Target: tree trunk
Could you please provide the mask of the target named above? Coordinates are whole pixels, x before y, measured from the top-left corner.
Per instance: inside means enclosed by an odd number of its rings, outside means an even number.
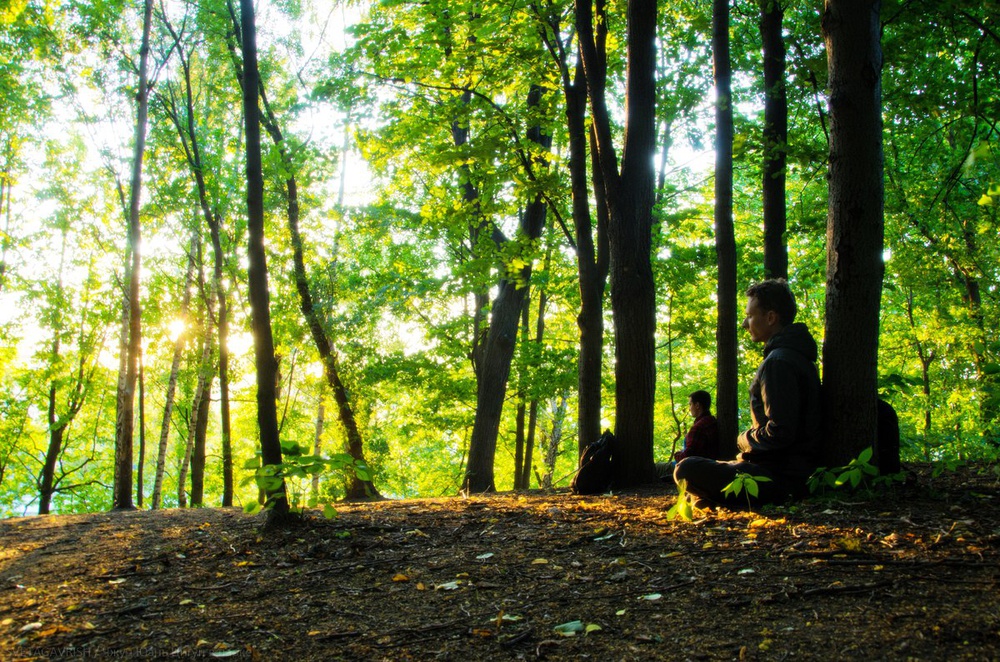
[[[523,489],[529,489],[533,463],[533,457],[537,427],[539,400],[538,395],[533,395],[528,404],[528,416],[522,473],[520,482]],[[538,310],[535,329],[534,343],[538,347],[540,356],[545,330],[545,314],[548,297],[545,289],[539,289],[538,304]],[[551,240],[545,258],[544,269],[547,273],[551,264],[552,247]],[[549,233],[551,239],[551,225]]]
[[[248,288],[256,370],[258,424],[263,465],[268,466],[280,466],[283,462],[277,421],[276,388],[277,363],[271,326],[267,266],[264,238],[263,180],[260,133],[260,115],[258,101],[259,77],[253,0],[240,0],[244,68],[243,85],[243,102],[246,138],[247,203],[248,215]],[[279,523],[290,512],[283,477],[268,488],[268,504],[272,509],[272,522]]]
[[[233,505],[233,477],[230,403],[229,393],[228,298],[224,277],[224,256],[221,238],[221,219],[218,210],[213,211],[206,181],[204,161],[196,128],[193,87],[191,77],[190,54],[182,48],[181,37],[167,20],[166,25],[174,39],[184,75],[184,117],[179,113],[172,94],[165,98],[165,105],[179,135],[196,187],[200,210],[209,229],[213,248],[213,268],[212,287],[217,300],[218,314],[215,323],[218,331],[221,438],[223,481],[222,507],[228,507]],[[200,242],[197,249],[200,255]]]
[[[200,239],[200,233],[196,228],[192,233],[189,246],[188,267],[186,272],[180,312],[180,316],[186,327],[175,339],[171,366],[168,381],[158,446],[154,486],[151,498],[151,509],[160,509],[167,448],[176,392],[180,363],[186,343],[191,294],[195,273],[195,257]]]
[[[829,206],[827,229],[826,320],[823,360],[826,408],[826,461],[830,466],[843,465],[876,439],[877,366],[880,301],[884,270],[883,171],[881,100],[880,2],[876,0],[827,0],[822,23],[828,57],[830,126]]]
[[[201,394],[196,390],[192,404],[192,408],[187,417],[187,433],[185,443],[185,450],[178,473],[177,491],[178,503],[178,508],[183,508],[187,507],[187,486],[186,484],[190,469],[190,465],[195,441],[194,435],[195,431],[196,410],[200,405]]]
[[[38,515],[50,514],[51,499],[55,489],[55,470],[57,461],[62,451],[65,426],[57,422],[56,406],[57,390],[55,383],[50,386],[48,400],[49,442],[39,482],[39,504]]]
[[[201,351],[198,367],[198,376],[190,412],[184,462],[179,480],[179,506],[186,506],[186,499],[182,498],[187,487],[185,483],[189,472],[191,477],[191,487],[190,494],[192,506],[202,505],[203,495],[204,459],[205,455],[204,442],[204,434],[199,441],[199,430],[203,416],[207,423],[207,410],[210,400],[211,381],[212,336],[208,314],[206,314],[200,347]]]
[[[562,437],[562,429],[565,417],[567,398],[565,394],[560,394],[558,401],[553,398],[552,419],[552,430],[546,445],[545,461],[546,474],[539,482],[541,487],[545,489],[551,488],[558,452]]]
[[[190,498],[192,507],[204,506],[204,483],[206,464],[206,442],[207,428],[211,404],[211,392],[214,373],[210,366],[204,366],[205,374],[202,396],[195,416],[194,441],[190,460],[191,472],[191,487]]]
[[[313,454],[317,456],[321,456],[323,449],[323,432],[325,424],[325,409],[323,401],[322,393],[317,408],[317,413],[315,425]],[[317,501],[319,497],[319,489],[320,475],[317,473],[312,476],[311,480],[312,498]]]
[[[338,414],[347,439],[347,451],[356,462],[366,467],[363,438],[353,410],[349,393],[341,378],[337,355],[332,340],[323,325],[321,311],[315,309],[305,266],[303,242],[299,228],[300,213],[297,181],[286,153],[284,137],[262,90],[264,110],[264,123],[290,174],[285,178],[287,221],[293,249],[293,272],[300,303],[300,309],[306,321],[323,365],[327,381],[331,388],[338,407]],[[353,471],[346,476],[346,498],[352,500],[380,498],[380,494],[371,480],[361,480]]]
[[[733,210],[733,119],[729,33],[730,13],[729,0],[713,0],[713,54],[717,100],[716,105],[715,228],[718,271],[717,296],[717,328],[716,332],[717,360],[716,402],[721,456],[727,458],[735,457],[738,428],[737,263]]]
[[[513,279],[508,276],[505,268],[498,289],[498,293],[491,310],[491,317],[477,385],[477,405],[463,490],[474,493],[495,491],[494,472],[495,453],[503,404],[517,337],[517,329],[521,311],[529,290],[531,264],[516,271]],[[547,212],[547,207],[539,193],[527,206],[521,220],[518,241],[533,242],[541,237]],[[548,150],[551,144],[551,136],[543,134],[540,125],[528,129],[528,139]],[[537,109],[541,101],[542,87],[532,84],[526,106]]]
[[[604,300],[609,269],[608,226],[608,210],[598,160],[595,138],[586,125],[587,85],[581,59],[578,59],[572,83],[567,68],[563,65],[563,82],[569,138],[569,164],[572,198],[572,209],[581,301],[577,322],[579,330],[578,385],[578,448],[580,455],[588,444],[597,439],[601,433],[601,412],[604,339]],[[591,216],[587,178],[587,156],[588,142],[592,142],[594,192],[597,209],[596,242],[594,237],[595,223]]]
[[[654,202],[655,100],[655,42],[656,0],[629,0],[627,9],[628,63],[626,78],[626,115],[625,140],[620,174],[606,99],[606,58],[603,53],[607,20],[605,1],[597,1],[598,33],[594,33],[594,13],[589,0],[577,0],[577,24],[593,119],[598,158],[610,215],[609,232],[611,296],[616,342],[616,452],[614,458],[614,483],[618,489],[656,480],[653,459],[653,421],[655,378],[655,290],[651,262],[652,207]]]
[[[139,408],[138,419],[139,433],[138,454],[136,476],[136,503],[138,508],[142,508],[144,499],[144,469],[146,450],[145,425],[145,388],[144,355],[140,346],[138,358],[138,386]]]
[[[137,91],[137,109],[131,179],[130,202],[128,212],[128,239],[131,257],[131,267],[127,271],[127,290],[125,308],[128,312],[128,328],[124,379],[119,380],[117,403],[113,497],[113,508],[117,510],[134,510],[132,493],[134,402],[138,357],[141,344],[141,313],[139,304],[140,280],[140,211],[142,166],[145,146],[148,112],[148,69],[152,15],[152,0],[145,0],[140,55],[139,81]]]
[[[779,0],[759,0],[761,9],[760,31],[762,40],[763,74],[764,80],[764,108],[762,188],[764,240],[764,267],[766,278],[788,278],[788,257],[785,239],[786,219],[786,201],[785,196],[787,141],[787,98],[785,82],[785,47],[782,33],[783,9]]]

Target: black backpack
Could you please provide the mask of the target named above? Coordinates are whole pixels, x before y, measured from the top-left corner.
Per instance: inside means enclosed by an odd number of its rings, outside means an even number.
[[[612,459],[615,438],[610,430],[606,430],[598,439],[588,445],[580,459],[579,468],[571,484],[573,492],[577,494],[599,494],[608,491],[612,484]]]
[[[874,447],[874,464],[878,467],[880,475],[891,475],[901,472],[900,453],[900,431],[898,417],[895,409],[887,402],[879,397],[877,404],[877,435]]]

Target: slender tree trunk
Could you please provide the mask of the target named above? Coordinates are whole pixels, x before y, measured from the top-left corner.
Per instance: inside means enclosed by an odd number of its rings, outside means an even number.
[[[788,257],[785,239],[786,219],[786,200],[785,196],[787,141],[787,98],[785,82],[785,61],[786,53],[782,31],[784,13],[780,0],[759,0],[761,10],[760,31],[762,40],[764,85],[764,110],[762,188],[764,238],[764,263],[765,275],[769,278],[788,278]]]
[[[68,422],[59,420],[57,409],[58,395],[58,382],[54,378],[49,385],[48,396],[47,419],[49,434],[49,442],[44,460],[41,474],[37,483],[39,490],[39,515],[49,514],[52,496],[55,489],[55,472],[58,459],[62,452],[64,433]],[[52,337],[49,358],[53,366],[60,360],[61,336],[64,326],[64,311],[62,306],[57,306],[52,315]],[[58,267],[57,287],[59,300],[62,299],[64,288],[63,277],[68,239],[66,229],[61,234],[60,259]]]
[[[651,260],[652,209],[655,196],[653,155],[655,150],[655,44],[656,0],[629,0],[626,13],[628,53],[626,80],[626,117],[625,138],[620,173],[606,98],[606,58],[603,54],[607,15],[604,0],[597,1],[597,35],[591,0],[577,0],[577,24],[593,119],[598,159],[610,215],[609,230],[611,298],[616,340],[616,451],[614,457],[614,485],[623,488],[655,480],[653,456],[653,418],[655,383],[655,291]]]
[[[844,464],[876,439],[877,368],[880,301],[884,270],[883,171],[881,89],[880,1],[876,0],[826,0],[822,24],[828,59],[830,126],[829,210],[827,229],[826,325],[823,352],[824,395],[826,402],[826,461],[830,467]]]
[[[140,244],[140,211],[142,166],[145,148],[148,111],[148,74],[152,12],[152,0],[145,0],[140,57],[139,79],[137,93],[137,116],[135,130],[131,180],[130,203],[128,213],[128,238],[131,256],[131,267],[127,272],[127,291],[125,308],[128,312],[127,356],[124,379],[120,379],[116,423],[113,501],[113,509],[126,510],[134,509],[132,493],[134,405],[134,399],[138,365],[138,355],[141,344],[141,315],[139,299],[141,273]]]
[[[586,126],[587,85],[582,62],[579,57],[571,79],[565,56],[561,62],[569,139],[569,168],[572,197],[572,212],[579,279],[581,305],[577,320],[579,332],[578,381],[578,449],[581,454],[587,445],[600,436],[604,340],[604,300],[609,270],[608,223],[609,216],[594,136]],[[593,176],[596,205],[596,242],[594,220],[591,215],[587,174],[587,158],[588,142],[592,140]]]
[[[200,232],[196,229],[192,231],[189,247],[188,262],[180,311],[180,316],[186,326],[175,339],[170,372],[168,381],[158,446],[154,487],[151,499],[151,509],[160,509],[167,448],[176,392],[180,364],[188,333],[190,302],[195,273],[195,256],[199,251]]]
[[[546,444],[545,462],[546,474],[540,482],[541,488],[548,489],[552,487],[552,480],[558,455],[558,451],[562,437],[562,432],[567,402],[566,394],[560,394],[558,401],[553,398],[552,417],[552,429]]]
[[[187,417],[187,432],[185,442],[185,450],[178,473],[177,493],[178,499],[178,507],[183,508],[187,507],[187,479],[189,474],[192,455],[195,442],[195,424],[197,408],[200,404],[201,394],[196,390],[194,399],[192,402],[192,408]]]
[[[317,408],[317,412],[314,436],[314,445],[313,454],[317,456],[321,456],[323,449],[323,433],[325,422],[325,408],[323,403],[322,393]],[[312,476],[311,485],[313,499],[319,499],[319,487],[320,477],[318,473]]]
[[[209,196],[203,157],[196,126],[193,87],[191,77],[191,55],[183,47],[181,37],[167,20],[166,25],[174,39],[184,76],[184,115],[180,114],[172,92],[166,99],[166,106],[180,138],[196,187],[200,210],[209,229],[213,248],[213,268],[212,287],[217,300],[218,312],[216,323],[218,334],[219,358],[218,374],[219,378],[223,488],[222,507],[228,507],[233,505],[233,480],[231,424],[229,385],[228,314],[228,296],[224,276],[224,255],[221,238],[221,219],[218,210],[213,211]],[[238,22],[235,18],[235,11],[230,4],[231,16],[234,21],[234,29],[238,29]],[[199,255],[201,248],[199,243],[197,248]]]
[[[243,79],[243,100],[246,140],[247,200],[248,214],[248,286],[256,370],[258,422],[263,465],[280,466],[283,462],[277,422],[276,385],[277,362],[271,326],[267,266],[264,238],[263,180],[260,133],[260,114],[258,102],[259,77],[253,0],[240,0],[244,72]],[[269,521],[279,524],[289,512],[289,507],[283,477],[267,491],[273,515]]]
[[[332,340],[323,325],[321,311],[315,309],[305,266],[303,241],[299,228],[300,209],[297,182],[294,174],[289,174],[285,181],[287,221],[293,249],[293,271],[300,302],[300,309],[306,321],[324,367],[324,371],[338,407],[338,414],[346,435],[348,452],[354,460],[363,466],[367,466],[364,451],[363,437],[355,416],[349,393],[341,378],[338,359]],[[372,481],[360,479],[353,471],[346,476],[346,498],[352,500],[380,498],[380,494]],[[271,138],[282,156],[288,170],[292,173],[292,167],[285,151],[285,140],[275,117],[262,91],[261,95],[264,102],[264,123]]]
[[[212,376],[212,333],[209,319],[210,315],[206,314],[200,345],[201,351],[198,367],[198,376],[190,413],[184,463],[179,481],[179,496],[183,494],[187,486],[183,484],[190,470],[191,482],[190,498],[192,507],[202,505],[205,454],[204,435],[199,439],[199,432],[203,415],[207,423],[207,409],[209,405]],[[182,507],[187,503],[181,502]]]
[[[49,436],[49,442],[39,482],[39,504],[38,515],[50,514],[51,500],[55,490],[55,472],[57,460],[62,452],[64,434],[66,426],[58,422],[56,411],[57,389],[54,383],[49,387],[48,406]]]
[[[517,271],[514,279],[503,276],[499,284],[498,293],[491,310],[491,317],[477,385],[477,403],[466,474],[462,489],[469,492],[495,492],[494,469],[495,453],[503,404],[515,345],[520,314],[529,290],[531,268],[529,264]],[[537,195],[527,206],[521,220],[518,241],[533,242],[540,238],[544,227],[547,209],[541,195]],[[528,130],[528,139],[547,150],[551,144],[551,137],[542,133],[541,127],[537,125]],[[537,108],[540,104],[543,92],[540,86],[532,85],[527,100],[528,108]]]
[[[534,394],[528,405],[528,417],[523,466],[521,480],[522,489],[529,489],[532,470],[538,417],[539,398]],[[543,288],[539,288],[538,305],[534,342],[540,353],[544,337],[545,325],[545,315],[547,300],[547,291]],[[552,248],[550,241],[545,260],[544,269],[548,273],[551,263]],[[551,224],[550,226],[550,239],[551,241]]]
[[[146,450],[145,423],[145,389],[144,356],[140,345],[138,358],[139,360],[138,383],[139,409],[138,417],[139,433],[138,456],[136,475],[136,503],[138,508],[142,508],[144,499],[144,470]]]
[[[729,0],[713,0],[713,56],[717,96],[716,109],[715,228],[718,269],[717,300],[717,391],[716,395],[721,457],[734,457],[736,453],[736,439],[738,430],[737,279],[737,262],[733,210],[733,120],[729,32],[730,14]]]
[[[206,441],[208,420],[211,407],[211,393],[214,371],[210,372],[211,367],[207,365],[204,383],[203,392],[195,418],[195,426],[194,441],[190,460],[191,472],[191,487],[190,498],[192,507],[204,506],[204,483],[206,464]]]

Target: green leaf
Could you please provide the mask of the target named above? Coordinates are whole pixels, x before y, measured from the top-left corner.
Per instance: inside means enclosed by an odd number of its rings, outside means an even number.
[[[562,636],[569,637],[574,636],[578,633],[585,631],[585,627],[582,621],[577,620],[558,625],[553,628],[554,632]]]
[[[260,503],[256,501],[251,501],[244,505],[243,509],[245,513],[254,515],[259,513],[263,509]]]

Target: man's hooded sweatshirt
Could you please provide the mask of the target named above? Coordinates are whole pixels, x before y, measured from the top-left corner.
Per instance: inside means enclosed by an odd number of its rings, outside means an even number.
[[[752,427],[740,435],[738,444],[743,460],[768,467],[800,488],[817,467],[822,439],[822,418],[820,382],[816,365],[817,345],[805,324],[793,323],[772,336],[764,348],[764,360],[760,365],[750,386],[750,400]]]

